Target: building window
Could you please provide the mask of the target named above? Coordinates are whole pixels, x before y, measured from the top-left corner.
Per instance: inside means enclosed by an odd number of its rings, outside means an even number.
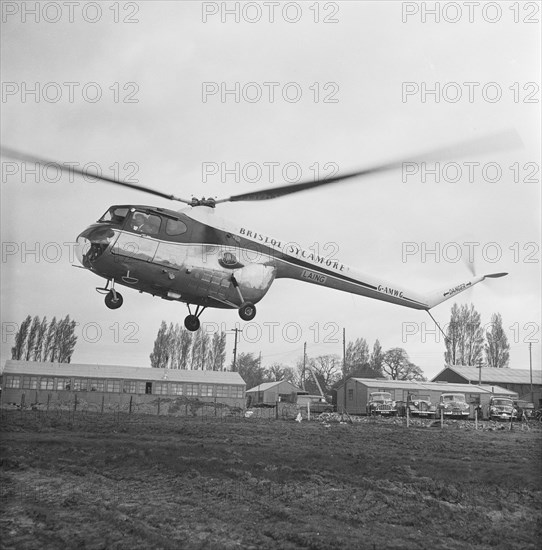
[[[219,397],[229,397],[229,386],[227,385],[217,385],[216,388],[216,396]]]
[[[138,383],[137,381],[129,380],[125,380],[123,384],[123,392],[126,393],[137,393],[137,389]]]
[[[243,398],[243,387],[241,386],[231,386],[231,397],[234,398]]]
[[[353,400],[353,389],[348,389],[348,399],[349,401]]]
[[[37,389],[38,387],[39,378],[38,377],[34,377],[24,376],[23,379],[23,386],[22,384],[23,389]]]
[[[201,384],[200,387],[200,395],[204,397],[212,397],[213,395],[213,385]]]
[[[186,384],[186,395],[189,396],[197,396],[198,394],[198,385],[196,384]]]
[[[153,394],[160,395],[167,395],[168,393],[168,386],[169,384],[165,382],[155,382],[153,390]]]
[[[71,379],[67,378],[57,378],[56,383],[56,390],[59,391],[66,390],[70,390],[71,388]]]
[[[87,387],[88,381],[87,379],[79,378],[74,378],[73,383],[73,390],[76,391],[87,391]]]
[[[54,388],[54,378],[50,378],[42,377],[40,380],[40,390],[53,390]]]
[[[90,379],[88,387],[89,387],[89,391],[98,391],[103,392],[105,388],[105,381],[102,379]]]
[[[120,393],[120,380],[106,380],[105,383],[105,391],[111,393]]]
[[[6,375],[5,387],[8,388],[13,388],[15,389],[20,388],[20,383],[21,381],[19,376],[9,375],[7,377]]]
[[[182,384],[178,383],[171,383],[170,386],[170,393],[173,395],[182,395]]]

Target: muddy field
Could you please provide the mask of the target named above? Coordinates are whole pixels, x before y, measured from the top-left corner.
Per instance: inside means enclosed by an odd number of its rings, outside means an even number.
[[[1,547],[23,549],[65,548],[116,549],[152,548],[221,549],[246,548],[377,549],[403,549],[538,548],[541,540],[542,470],[540,424],[530,430],[485,424],[482,430],[452,422],[442,428],[416,425],[408,429],[398,421],[371,418],[354,424],[233,418],[176,418],[139,416],[55,417],[29,411],[3,413],[1,421]]]

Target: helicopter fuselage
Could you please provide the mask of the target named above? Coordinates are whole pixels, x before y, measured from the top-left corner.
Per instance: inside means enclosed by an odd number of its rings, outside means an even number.
[[[213,207],[200,205],[177,212],[152,206],[112,206],[101,219],[79,235],[76,249],[79,260],[83,266],[108,281],[105,288],[96,288],[101,292],[107,292],[105,303],[111,310],[122,306],[122,297],[115,289],[115,285],[122,285],[169,300],[179,301],[188,304],[189,314],[185,319],[185,328],[196,331],[200,326],[199,316],[206,307],[238,309],[239,316],[245,321],[253,319],[256,314],[255,305],[266,295],[275,279],[288,278],[367,297],[419,310],[428,310],[488,278],[502,277],[504,273],[477,276],[426,295],[421,295],[380,279],[363,274],[333,257],[327,257],[302,248],[295,243],[282,241],[217,217]],[[190,304],[197,307],[195,314],[190,311]]]
[[[427,309],[428,305],[422,298],[383,281],[368,279],[332,256],[320,255],[312,251],[303,249],[295,243],[274,238],[217,217],[213,208],[202,206],[180,211],[144,206],[112,206],[100,220],[81,233],[78,238],[78,257],[83,266],[112,282],[170,300],[175,300],[205,307],[238,308],[244,302],[258,303],[265,295],[276,278],[289,278],[395,303],[416,309]]]

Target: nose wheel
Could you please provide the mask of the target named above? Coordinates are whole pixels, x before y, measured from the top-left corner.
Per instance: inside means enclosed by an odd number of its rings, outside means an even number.
[[[123,303],[123,298],[121,294],[113,289],[112,289],[105,295],[105,305],[110,309],[117,309],[121,307]]]

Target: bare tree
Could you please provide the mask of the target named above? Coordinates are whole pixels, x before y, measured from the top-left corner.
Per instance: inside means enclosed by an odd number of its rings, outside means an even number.
[[[237,357],[236,365],[237,367],[237,371],[245,381],[247,389],[250,389],[263,383],[265,379],[265,374],[264,370],[260,364],[259,358],[255,357],[252,353],[240,353]]]
[[[45,316],[44,316],[40,324],[38,332],[36,338],[32,360],[35,361],[41,361],[42,357],[42,354],[45,338],[47,331],[47,320]]]
[[[370,356],[368,344],[364,338],[357,338],[354,343],[351,341],[346,345],[345,356],[346,376],[355,376],[356,372],[361,370],[370,363]]]
[[[190,353],[192,344],[193,334],[192,332],[187,330],[182,327],[180,333],[180,341],[179,360],[179,364],[178,368],[187,369],[189,361]]]
[[[15,344],[11,351],[12,353],[12,359],[20,360],[24,358],[27,340],[28,335],[32,319],[29,314],[21,324],[16,334],[15,339]]]
[[[340,379],[342,372],[342,361],[338,355],[332,354],[334,355],[329,355],[319,356],[311,361],[311,365],[317,377],[321,387],[324,393],[328,393],[335,382]]]
[[[154,344],[153,351],[150,355],[151,367],[156,368],[166,368],[168,364],[170,353],[169,339],[170,335],[165,321],[162,321],[161,325],[158,331]]]
[[[407,352],[402,348],[392,348],[384,353],[383,358],[383,371],[393,380],[418,380],[422,381],[426,380],[421,369],[410,361]]]
[[[502,325],[502,319],[501,314],[497,313],[492,315],[491,320],[491,329],[486,332],[486,340],[485,349],[486,363],[488,367],[500,368],[504,368],[508,366],[510,354],[510,346]]]
[[[220,333],[214,332],[211,340],[208,357],[208,368],[211,370],[218,371],[223,370],[225,361],[226,333],[221,331]]]
[[[42,355],[42,361],[52,361],[51,357],[53,348],[54,348],[54,343],[57,323],[56,316],[51,320],[51,322],[48,327],[47,332],[44,339]]]
[[[77,337],[75,334],[76,323],[74,320],[70,320],[70,316],[68,314],[57,326],[56,330],[55,341],[57,349],[56,350],[56,360],[61,363],[70,363],[77,341]]]
[[[484,339],[483,330],[481,326],[481,319],[480,315],[474,308],[473,304],[468,305],[464,304],[460,306],[453,304],[451,312],[451,317],[447,331],[445,360],[447,364],[456,365],[475,365],[482,356]]]
[[[382,370],[383,354],[382,348],[378,339],[377,339],[374,344],[370,359],[370,366],[376,373],[383,374]]]
[[[39,331],[40,325],[40,321],[38,317],[39,316],[35,316],[30,327],[28,334],[24,359],[27,361],[30,361],[33,355],[36,341]]]

